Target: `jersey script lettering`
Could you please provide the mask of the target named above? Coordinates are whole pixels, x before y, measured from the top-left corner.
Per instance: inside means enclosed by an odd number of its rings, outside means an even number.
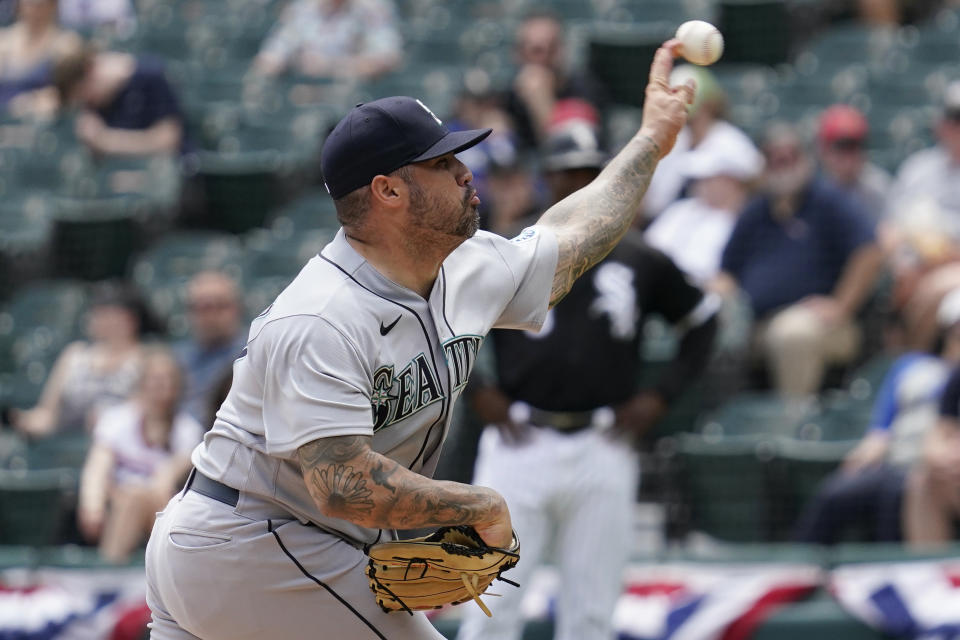
[[[392,365],[381,366],[374,374],[371,395],[371,406],[373,414],[374,431],[410,417],[432,404],[444,398],[443,388],[425,354],[421,352],[397,373]],[[443,350],[451,378],[452,391],[457,391],[465,385],[476,360],[476,355],[483,338],[479,336],[462,334],[443,343]]]

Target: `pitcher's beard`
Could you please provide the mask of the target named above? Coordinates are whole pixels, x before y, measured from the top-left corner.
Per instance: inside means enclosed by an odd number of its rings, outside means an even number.
[[[464,239],[468,239],[474,236],[479,228],[480,220],[479,212],[477,206],[467,203],[460,218],[460,223],[454,231],[454,235],[458,236]],[[468,197],[472,199],[474,191]]]

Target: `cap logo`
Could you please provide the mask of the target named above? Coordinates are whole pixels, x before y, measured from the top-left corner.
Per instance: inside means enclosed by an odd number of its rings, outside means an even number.
[[[437,124],[442,126],[442,121],[422,102],[418,99],[415,99],[416,103],[422,108],[435,120]]]

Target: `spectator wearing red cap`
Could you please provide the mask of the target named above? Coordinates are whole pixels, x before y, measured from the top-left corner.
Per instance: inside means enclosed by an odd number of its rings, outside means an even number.
[[[823,172],[841,186],[850,190],[862,198],[870,212],[879,218],[884,213],[892,176],[869,161],[866,148],[869,131],[869,125],[863,114],[853,106],[837,104],[826,109],[820,117],[817,139],[820,165]]]

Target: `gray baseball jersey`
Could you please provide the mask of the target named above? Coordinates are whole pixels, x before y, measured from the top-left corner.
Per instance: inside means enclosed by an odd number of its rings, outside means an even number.
[[[253,321],[246,348],[234,365],[234,382],[213,426],[192,456],[198,471],[246,493],[277,503],[296,517],[366,544],[378,540],[382,532],[324,515],[308,494],[297,459],[297,448],[319,438],[349,435],[372,435],[372,449],[423,475],[432,476],[451,420],[452,406],[464,387],[483,338],[492,327],[538,329],[545,316],[557,259],[557,241],[549,229],[533,226],[511,240],[480,231],[446,258],[428,300],[382,276],[348,244],[342,230],[301,272],[268,309]]]

